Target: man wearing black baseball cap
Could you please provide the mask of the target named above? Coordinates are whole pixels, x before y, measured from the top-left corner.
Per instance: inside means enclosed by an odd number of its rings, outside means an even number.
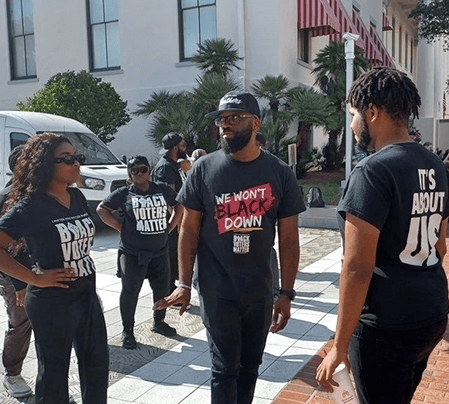
[[[276,157],[260,149],[256,143],[256,135],[260,127],[260,110],[256,99],[249,93],[237,93],[231,92],[222,97],[218,110],[207,115],[219,128],[222,149],[203,157],[194,164],[176,199],[185,207],[179,242],[180,260],[179,286],[172,294],[156,303],[154,309],[159,310],[182,302],[181,315],[189,303],[195,252],[198,259],[197,283],[199,290],[202,318],[206,327],[212,362],[211,396],[213,404],[248,404],[252,401],[259,368],[269,330],[276,332],[284,329],[290,316],[290,305],[295,295],[293,287],[299,261],[298,214],[305,209],[295,177],[289,167]],[[273,310],[271,255],[277,222],[281,263],[282,290]]]
[[[182,185],[182,179],[179,171],[180,167],[177,159],[186,159],[186,143],[182,136],[178,133],[170,132],[163,137],[162,141],[163,147],[159,153],[163,155],[152,171],[152,180],[155,181],[165,182],[178,193]],[[175,229],[169,233],[169,246],[170,268],[170,293],[176,288],[175,281],[178,277],[178,256],[177,252],[178,238],[178,228]]]

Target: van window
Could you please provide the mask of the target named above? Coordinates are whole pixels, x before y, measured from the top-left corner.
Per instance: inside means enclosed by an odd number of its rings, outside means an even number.
[[[86,162],[82,165],[99,165],[122,164],[98,137],[90,133],[68,132],[51,132],[59,134],[68,138],[79,154],[84,154],[86,157]]]
[[[10,135],[10,143],[11,147],[10,149],[11,151],[16,147],[22,144],[25,144],[29,138],[29,135],[22,133],[16,132],[12,132]]]

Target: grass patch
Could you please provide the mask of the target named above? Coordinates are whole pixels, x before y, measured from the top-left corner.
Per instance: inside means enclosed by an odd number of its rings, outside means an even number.
[[[317,183],[313,183],[301,184],[302,188],[303,188],[304,198],[305,203],[307,203],[307,193],[311,187],[315,186],[321,189],[324,202],[325,202],[326,206],[331,205],[337,205],[341,197],[340,190],[341,181],[330,181],[332,182],[321,183],[323,182]]]

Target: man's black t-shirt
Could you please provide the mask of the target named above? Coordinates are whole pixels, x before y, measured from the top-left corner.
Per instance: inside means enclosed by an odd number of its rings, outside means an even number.
[[[162,156],[155,167],[152,172],[152,180],[156,182],[163,182],[169,184],[174,184],[174,190],[178,193],[183,183],[179,171],[180,167],[179,163],[174,161],[167,155]]]
[[[163,250],[167,244],[168,238],[168,219],[170,216],[168,213],[168,206],[174,206],[177,204],[176,199],[176,193],[171,187],[164,183],[151,181],[148,191],[142,192],[133,185],[126,187],[119,188],[108,196],[103,202],[105,206],[114,210],[122,208],[124,215],[121,234],[120,249],[125,252],[137,256],[140,251],[149,251],[156,253]]]
[[[412,142],[387,146],[357,164],[350,176],[337,209],[340,229],[344,230],[345,213],[349,213],[362,219],[380,230],[376,258],[376,266],[360,321],[372,326],[385,328],[408,329],[423,327],[444,318],[448,310],[448,300],[447,281],[442,267],[442,263],[435,245],[439,237],[440,222],[449,215],[448,194],[448,182],[445,167],[437,156],[416,143]]]
[[[295,215],[305,210],[298,184],[290,168],[276,157],[267,152],[262,152],[256,160],[249,162],[239,162],[220,150],[201,158],[193,167],[177,198],[185,207],[202,212],[198,249],[198,280],[199,292],[203,295],[237,301],[266,297],[272,293],[271,251],[275,235],[276,220]]]
[[[89,254],[93,241],[96,226],[90,216],[86,200],[80,190],[76,188],[68,188],[71,198],[70,208],[67,208],[50,196],[44,193],[35,194],[19,202],[0,219],[0,228],[16,240],[24,236],[32,259],[41,270],[66,267],[73,267],[80,278],[92,275],[95,271],[95,266]]]

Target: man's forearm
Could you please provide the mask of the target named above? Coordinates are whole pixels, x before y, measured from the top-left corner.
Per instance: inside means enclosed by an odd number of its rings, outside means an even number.
[[[334,345],[339,351],[348,352],[349,342],[356,327],[365,302],[369,286],[374,268],[364,268],[362,263],[349,263],[343,264],[343,266],[340,277],[339,304],[339,308],[335,340]]]
[[[179,282],[190,286],[192,282],[193,270],[198,244],[198,239],[199,229],[191,229],[181,226],[179,237],[178,248],[179,274]]]
[[[279,248],[281,277],[281,288],[286,289],[293,289],[299,263],[300,248],[299,247],[298,220],[298,216],[297,215],[279,220],[278,230],[279,236]]]

